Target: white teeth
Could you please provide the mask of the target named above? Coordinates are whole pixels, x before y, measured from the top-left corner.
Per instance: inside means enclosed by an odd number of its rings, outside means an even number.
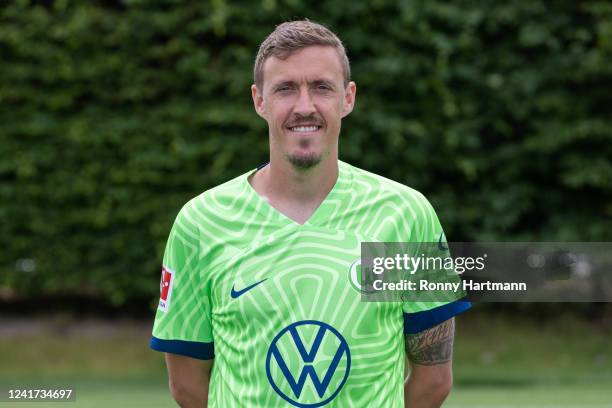
[[[293,127],[289,128],[293,131],[300,132],[313,132],[317,130],[318,128],[318,126],[298,126],[297,127]]]

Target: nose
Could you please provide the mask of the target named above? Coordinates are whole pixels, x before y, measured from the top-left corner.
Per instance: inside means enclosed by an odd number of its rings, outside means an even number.
[[[295,105],[294,109],[294,113],[304,116],[308,116],[314,114],[316,111],[314,103],[311,95],[308,89],[301,88],[299,92],[298,98]]]

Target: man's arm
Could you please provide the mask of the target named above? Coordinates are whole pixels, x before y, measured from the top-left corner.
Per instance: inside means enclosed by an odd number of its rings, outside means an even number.
[[[165,356],[169,379],[169,386],[172,395],[181,408],[206,408],[208,405],[208,393],[210,376],[214,360],[201,360],[176,354],[169,353],[165,353]]]
[[[411,371],[405,382],[404,391],[406,408],[439,408],[450,392],[452,385],[452,355],[454,335],[454,317],[442,323],[419,333],[406,335],[406,353],[411,367]]]

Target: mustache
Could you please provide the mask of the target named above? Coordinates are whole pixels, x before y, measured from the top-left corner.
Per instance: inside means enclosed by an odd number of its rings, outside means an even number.
[[[309,116],[307,117],[293,118],[293,119],[286,123],[286,127],[291,127],[309,125],[313,125],[322,126],[324,125],[324,121],[322,119],[315,116]]]

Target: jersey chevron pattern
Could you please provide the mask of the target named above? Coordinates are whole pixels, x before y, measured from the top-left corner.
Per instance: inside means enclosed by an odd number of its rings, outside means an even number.
[[[203,359],[214,359],[209,391],[209,407],[403,407],[404,335],[432,327],[469,308],[469,302],[362,302],[356,264],[360,259],[360,242],[437,242],[442,232],[437,216],[428,201],[418,191],[339,161],[339,176],[333,189],[307,222],[301,225],[284,216],[254,191],[248,181],[249,172],[195,197],[181,209],[172,228],[163,259],[160,305],[156,315],[151,342],[152,349]]]

